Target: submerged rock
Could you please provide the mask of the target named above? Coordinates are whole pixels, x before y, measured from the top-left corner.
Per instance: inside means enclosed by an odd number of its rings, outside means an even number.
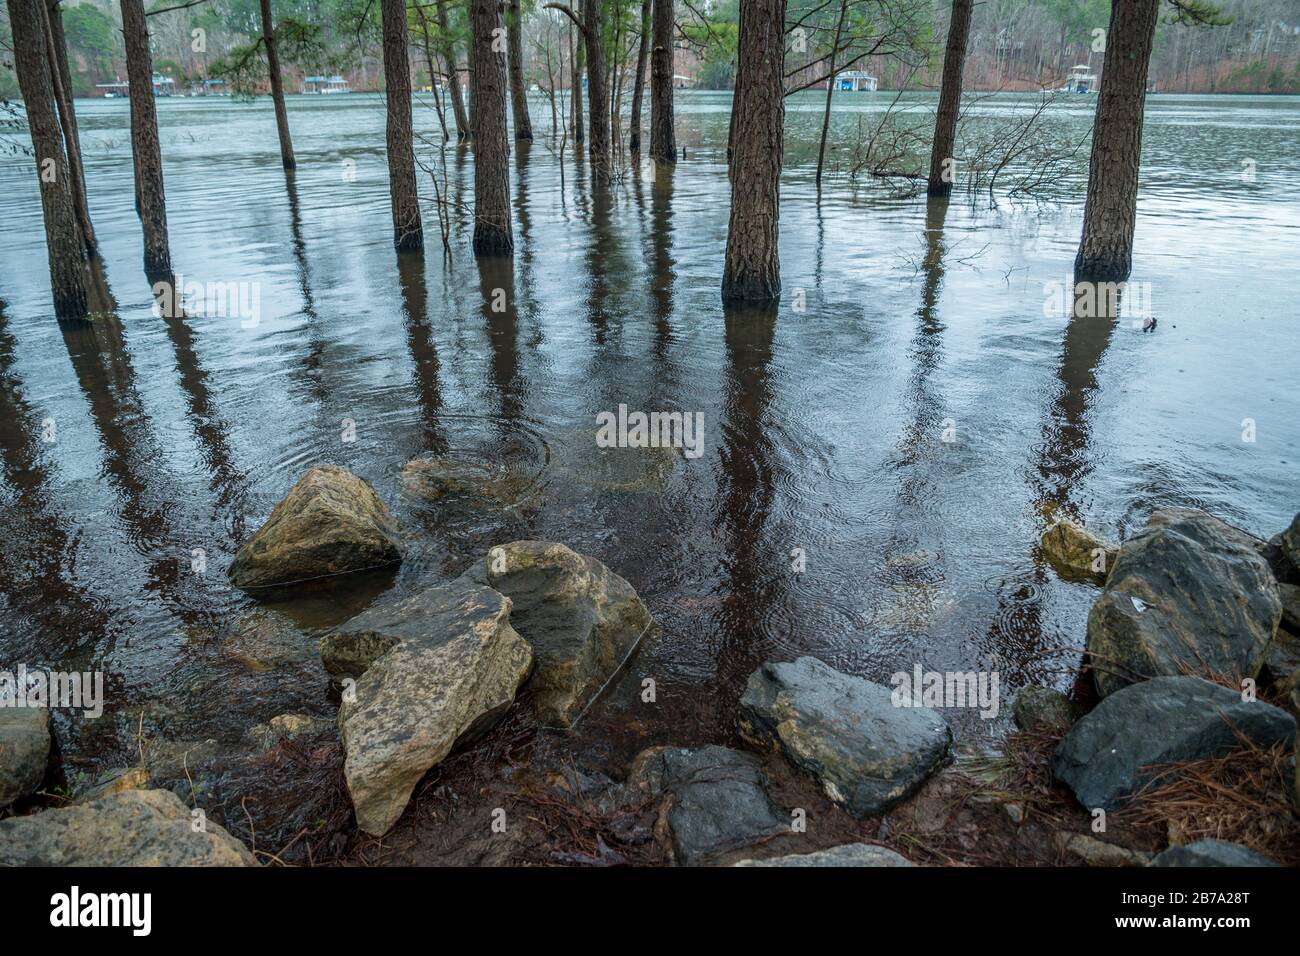
[[[252,592],[310,582],[346,573],[392,565],[401,559],[402,547],[396,521],[369,483],[342,468],[326,465],[311,468],[272,511],[267,521],[239,550],[229,569],[230,581],[238,588]]]
[[[895,706],[891,689],[840,673],[813,657],[803,657],[792,663],[765,663],[751,675],[740,703],[739,728],[742,737],[757,746],[780,748],[792,762],[817,778],[828,796],[857,816],[878,814],[916,791],[948,754],[952,732],[939,712],[922,706]]]
[[[810,853],[788,855],[760,860],[750,859],[739,861],[733,866],[750,867],[913,867],[913,863],[890,849],[877,845],[857,843],[844,845]]]
[[[1099,600],[1094,605],[1088,617],[1087,649],[1093,662],[1095,683],[1104,697],[1135,681],[1154,676],[1209,671],[1235,677],[1257,677],[1281,615],[1281,604],[1272,575],[1249,535],[1205,513],[1186,509],[1170,509],[1153,513],[1146,529],[1124,545]]]
[[[1013,707],[1013,715],[1018,726],[1025,731],[1067,730],[1082,716],[1082,708],[1058,690],[1037,686],[1024,687],[1017,695]]]
[[[499,472],[487,463],[442,457],[416,458],[405,465],[400,472],[400,485],[403,495],[435,503],[449,497],[476,499],[499,506],[511,506],[527,495],[532,482],[527,476]]]
[[[390,645],[361,671],[352,695],[345,695],[337,718],[346,755],[344,770],[360,829],[375,836],[385,833],[402,814],[417,781],[451,752],[478,739],[505,714],[532,665],[534,653],[510,624],[511,600],[462,578],[445,586],[431,588],[365,611],[346,626],[344,634],[368,636],[372,646]]]
[[[150,784],[150,775],[145,767],[133,767],[131,768],[116,768],[104,772],[85,789],[76,795],[75,802],[86,803],[123,792],[147,789]]]
[[[570,728],[650,630],[654,620],[631,585],[594,558],[578,554],[562,544],[540,541],[518,541],[490,549],[488,557],[474,566],[464,577],[502,592],[513,602],[509,622],[532,647],[537,668],[530,685],[536,710],[543,723]]]
[[[1195,677],[1159,677],[1121,689],[1105,698],[1092,712],[1080,719],[1056,748],[1051,761],[1055,778],[1069,787],[1084,808],[1114,808],[1152,779],[1156,765],[1216,757],[1239,748],[1238,733],[1265,749],[1279,742],[1291,745],[1296,735],[1296,719],[1278,708],[1260,701],[1244,702],[1240,693]]]
[[[272,718],[269,722],[251,727],[245,734],[245,739],[256,749],[262,751],[268,750],[275,746],[282,740],[295,740],[301,737],[318,733],[329,728],[329,723],[308,715],[298,714],[283,714]]]
[[[35,791],[44,777],[51,744],[48,708],[35,706],[0,706],[0,810]]]
[[[766,778],[757,757],[714,744],[696,749],[658,747],[642,752],[635,760],[627,782],[662,798],[656,832],[677,864],[696,865],[711,862],[718,856],[750,846],[778,834],[790,832],[790,819],[783,816],[768,795]]]
[[[1151,861],[1150,866],[1159,867],[1275,867],[1279,864],[1265,856],[1240,844],[1214,839],[1203,839],[1187,845],[1170,847],[1159,854]]]
[[[1087,580],[1099,584],[1104,584],[1119,551],[1118,547],[1097,537],[1080,525],[1067,519],[1061,519],[1048,528],[1040,539],[1041,550],[1048,562],[1061,577],[1070,580]]]
[[[256,860],[247,848],[214,821],[205,818],[202,830],[196,830],[191,812],[170,790],[128,790],[83,803],[0,821],[0,866],[257,866]]]

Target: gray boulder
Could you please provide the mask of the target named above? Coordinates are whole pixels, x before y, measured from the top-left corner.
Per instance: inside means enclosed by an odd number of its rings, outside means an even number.
[[[83,803],[0,821],[0,866],[257,866],[251,851],[215,822],[205,819],[201,830],[196,830],[191,812],[170,790],[128,790]]]
[[[228,573],[233,586],[256,593],[322,581],[341,574],[382,567],[400,561],[403,550],[396,521],[369,483],[340,467],[325,465],[311,468],[272,511],[267,521],[238,551]]]
[[[0,810],[35,791],[44,777],[51,743],[48,708],[42,707],[17,706],[0,706]]]
[[[465,577],[503,593],[512,601],[511,624],[532,647],[537,667],[530,686],[537,714],[544,723],[567,728],[572,726],[650,630],[654,621],[631,585],[596,559],[576,553],[562,544],[539,541],[518,541],[490,549],[488,556],[469,570]]]
[[[1144,678],[1206,670],[1237,677],[1257,677],[1282,613],[1274,577],[1249,535],[1205,513],[1185,508],[1154,512],[1145,530],[1124,544],[1102,594],[1089,612],[1086,646],[1094,664],[1094,678],[1103,697]]]
[[[410,597],[392,600],[361,614],[342,629],[341,634],[375,635],[391,646],[370,662],[357,679],[353,694],[345,693],[337,721],[346,755],[344,771],[360,829],[377,836],[385,833],[402,814],[416,782],[450,753],[475,741],[503,716],[532,667],[533,652],[510,624],[511,601],[495,591],[461,579],[446,586],[426,589]]]
[[[1156,867],[1275,867],[1279,864],[1265,856],[1240,844],[1214,839],[1203,839],[1187,845],[1170,847],[1156,856],[1149,865]]]
[[[1096,708],[1076,723],[1053,753],[1052,768],[1055,778],[1069,787],[1084,808],[1113,809],[1151,780],[1155,765],[1220,756],[1238,748],[1237,732],[1265,748],[1281,742],[1291,745],[1296,735],[1296,720],[1284,711],[1261,701],[1244,702],[1238,692],[1195,677],[1158,677],[1120,690],[1105,698]]]
[[[1290,572],[1290,577],[1294,577],[1300,570],[1300,513],[1297,513],[1288,527],[1278,537],[1278,545],[1285,563],[1286,570]]]
[[[782,814],[768,796],[766,778],[756,756],[714,745],[693,749],[659,747],[644,751],[637,757],[627,779],[630,785],[662,797],[656,833],[675,861],[682,865],[696,865],[710,862],[720,855],[748,847],[777,835],[791,832],[791,818]]]
[[[792,663],[765,663],[751,675],[740,703],[739,728],[742,738],[757,746],[780,749],[790,761],[816,777],[829,797],[857,816],[878,814],[913,793],[947,756],[953,735],[944,718],[935,710],[920,706],[895,706],[891,689],[838,672],[813,657],[802,657]]]
[[[750,859],[739,861],[734,866],[751,867],[911,867],[915,865],[894,851],[877,845],[856,843],[844,845],[805,854],[795,854],[760,860]]]
[[[1018,726],[1025,731],[1067,730],[1082,716],[1082,708],[1059,691],[1041,686],[1027,686],[1017,694],[1013,707],[1013,716]]]

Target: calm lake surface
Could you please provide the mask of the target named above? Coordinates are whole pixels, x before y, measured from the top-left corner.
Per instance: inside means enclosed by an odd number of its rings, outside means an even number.
[[[1093,589],[1059,582],[1035,554],[1046,504],[1058,503],[1107,536],[1129,536],[1158,505],[1200,506],[1265,537],[1281,530],[1300,506],[1296,272],[1300,238],[1300,98],[1154,96],[1149,98],[1134,272],[1160,325],[1145,335],[1128,314],[1113,322],[1044,314],[1050,283],[1067,281],[1081,229],[1082,179],[1067,181],[1063,202],[1018,204],[956,197],[946,212],[832,175],[818,200],[812,179],[822,93],[791,98],[781,228],[784,298],[776,315],[724,311],[718,297],[730,191],[723,159],[730,95],[678,92],[678,131],[688,157],[671,173],[635,170],[610,187],[593,188],[586,167],[540,141],[513,156],[514,267],[478,266],[469,251],[469,206],[457,206],[449,256],[440,250],[432,176],[422,172],[427,258],[400,261],[392,250],[380,96],[291,97],[289,110],[300,171],[286,190],[269,100],[173,99],[158,102],[174,265],[188,281],[256,283],[259,322],[199,314],[170,322],[154,316],[134,207],[126,101],[78,102],[91,205],[118,314],[85,329],[61,329],[52,318],[35,173],[13,157],[0,170],[0,497],[0,662],[106,671],[111,707],[100,722],[55,716],[65,773],[135,763],[139,739],[237,741],[249,726],[288,711],[332,718],[313,639],[375,598],[374,586],[264,611],[225,582],[230,558],[309,465],[335,462],[370,480],[406,527],[412,552],[391,586],[407,590],[454,576],[493,544],[529,536],[557,540],[601,559],[637,587],[662,626],[577,729],[573,750],[615,766],[644,745],[733,741],[734,708],[747,676],[762,661],[808,654],[878,682],[899,670],[998,670],[1004,704],[1026,683],[1072,684]],[[505,510],[411,500],[397,486],[402,464],[430,452],[527,478],[527,492]],[[619,407],[704,413],[702,458],[599,454],[593,443],[595,414]],[[887,93],[839,96],[833,144],[843,144],[893,100]],[[451,147],[444,158],[451,199],[472,203],[473,155]],[[435,113],[417,102],[421,161],[441,174]],[[1049,122],[1085,135],[1095,100],[1083,97],[1053,109]],[[982,100],[973,114],[1006,117],[1032,100],[1003,95]],[[1001,725],[954,713],[960,737],[976,739]],[[534,99],[534,128],[549,132],[549,107]],[[644,678],[657,681],[657,703],[640,702]],[[292,636],[267,642],[256,634],[283,626]],[[504,311],[484,306],[502,288]]]

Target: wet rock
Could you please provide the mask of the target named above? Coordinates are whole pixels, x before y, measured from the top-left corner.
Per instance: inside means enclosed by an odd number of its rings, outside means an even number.
[[[1025,731],[1067,730],[1082,716],[1082,708],[1058,690],[1037,686],[1024,687],[1017,695],[1013,707],[1013,715],[1018,726]]]
[[[1290,572],[1285,579],[1293,581],[1300,572],[1300,513],[1297,513],[1288,527],[1278,537],[1278,544],[1285,562],[1285,569]]]
[[[258,607],[240,617],[220,639],[222,652],[252,672],[262,673],[299,665],[315,664],[316,645],[292,619],[269,608]]]
[[[658,747],[638,754],[629,775],[628,784],[662,796],[656,833],[674,860],[681,865],[697,865],[712,862],[721,855],[749,847],[776,835],[790,832],[790,819],[782,814],[767,795],[767,781],[756,756],[713,745],[694,749]]]
[[[1080,719],[1057,747],[1052,758],[1053,775],[1073,791],[1080,804],[1089,809],[1115,807],[1150,780],[1155,765],[1220,756],[1240,747],[1236,732],[1266,748],[1280,741],[1291,745],[1296,735],[1296,721],[1290,714],[1261,701],[1244,702],[1240,693],[1195,677],[1159,677],[1121,689],[1105,698],[1092,712]]]
[[[578,429],[557,436],[552,447],[552,457],[548,471],[555,479],[573,483],[603,492],[640,494],[661,494],[667,489],[679,462],[684,458],[683,449],[667,445],[640,447],[601,447],[596,444],[596,430]]]
[[[0,810],[35,791],[43,779],[51,745],[48,709],[44,707],[14,706],[11,701],[9,706],[0,706]]]
[[[400,642],[399,637],[384,630],[375,630],[371,628],[391,627],[396,628],[403,627],[403,621],[387,618],[394,610],[393,606],[380,605],[357,616],[341,630],[325,636],[319,642],[318,649],[323,667],[337,684],[347,678],[357,679],[380,657]],[[413,620],[407,625],[416,625]]]
[[[1143,678],[1209,670],[1234,677],[1257,677],[1282,613],[1274,578],[1247,534],[1201,511],[1170,509],[1153,513],[1146,529],[1124,545],[1100,598],[1094,605],[1088,617],[1087,648],[1094,663],[1094,679],[1103,697]]]
[[[1119,551],[1118,547],[1097,537],[1080,525],[1067,519],[1061,519],[1048,528],[1041,537],[1040,544],[1044,557],[1057,573],[1066,580],[1089,581],[1103,585]]]
[[[498,593],[462,578],[447,586],[432,588],[381,605],[358,616],[347,627],[350,632],[376,634],[392,642],[390,648],[373,660],[356,681],[354,700],[346,694],[337,717],[346,756],[344,771],[360,829],[375,835],[384,834],[401,815],[417,781],[455,749],[479,739],[508,709],[532,665],[534,654],[510,623],[511,601]]]
[[[1095,867],[1119,867],[1144,866],[1151,860],[1150,854],[1111,843],[1105,842],[1086,834],[1064,834],[1063,849],[1066,856],[1076,859],[1086,866]]]
[[[276,716],[266,723],[256,725],[248,730],[245,735],[248,742],[255,748],[262,751],[269,750],[282,740],[295,740],[300,737],[320,733],[329,729],[329,723],[307,715],[297,714],[285,714]]]
[[[400,474],[400,487],[405,496],[435,503],[447,498],[467,498],[503,507],[513,505],[527,494],[531,483],[529,477],[496,470],[488,463],[440,457],[413,459],[403,467]]]
[[[257,866],[256,860],[247,848],[214,821],[205,819],[203,830],[195,830],[190,810],[171,792],[164,790],[130,790],[83,803],[0,821],[0,866]]]
[[[75,803],[88,803],[109,796],[130,791],[147,789],[150,784],[150,776],[148,770],[142,767],[117,768],[106,771],[85,789],[76,795]]]
[[[396,521],[369,483],[340,467],[327,465],[312,467],[274,508],[265,524],[240,548],[228,572],[233,585],[254,594],[340,575],[393,564],[400,560],[403,553]]]
[[[578,554],[562,544],[540,541],[518,541],[490,549],[488,557],[471,568],[465,577],[501,592],[514,602],[509,621],[531,646],[536,659],[536,671],[530,684],[537,715],[546,724],[570,728],[652,628],[653,619],[631,585],[594,558]]]
[[[1149,864],[1154,867],[1275,867],[1279,864],[1265,856],[1240,844],[1214,839],[1203,839],[1187,845],[1170,847],[1159,854]]]
[[[778,748],[795,764],[816,777],[829,797],[858,816],[880,813],[916,791],[948,754],[953,736],[943,716],[928,707],[895,706],[891,689],[840,673],[813,657],[803,657],[792,663],[765,663],[750,676],[740,704],[739,729],[742,737],[757,746]]]
[[[1282,605],[1282,611],[1281,626],[1295,633],[1300,633],[1300,585],[1284,583],[1278,583],[1278,590]]]
[[[1266,662],[1274,689],[1280,694],[1284,696],[1300,685],[1300,637],[1291,631],[1279,628],[1270,644],[1266,657]]]
[[[761,860],[749,859],[736,862],[733,866],[754,867],[910,867],[915,865],[892,850],[877,845],[857,843],[839,846],[806,854],[794,854]]]

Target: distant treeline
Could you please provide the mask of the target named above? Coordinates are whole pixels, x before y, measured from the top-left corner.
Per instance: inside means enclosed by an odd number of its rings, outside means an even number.
[[[1164,92],[1300,93],[1300,9],[1295,0],[1219,0],[1215,5],[1232,22],[1212,27],[1175,23],[1167,16],[1157,29],[1150,74],[1153,89]],[[1110,0],[987,0],[975,5],[965,70],[967,90],[1032,90],[1059,86],[1073,65],[1100,66],[1098,33],[1108,22]],[[155,68],[172,78],[179,92],[204,79],[226,76],[244,92],[262,92],[265,80],[256,43],[260,28],[258,0],[155,0],[147,5]],[[383,87],[377,6],[364,0],[272,0],[289,92],[297,92],[304,74],[341,72],[358,91]],[[937,88],[942,52],[933,41],[946,30],[949,0],[849,0],[841,49],[859,58],[848,66],[878,75],[881,89]],[[735,74],[738,0],[705,0],[677,7],[676,68],[681,84],[706,89],[731,89]],[[75,95],[93,95],[96,84],[126,77],[120,11],[116,0],[61,0]],[[792,86],[823,85],[825,53],[832,45],[842,4],[823,0],[789,0],[787,18],[792,33],[786,63]],[[570,40],[556,13],[537,0],[522,3],[524,75],[529,84],[566,89],[570,73],[553,69],[564,61]],[[639,0],[599,0],[617,28],[608,35],[611,62],[627,70],[635,58],[625,54],[640,36]],[[0,71],[0,96],[15,97],[8,15],[0,4],[0,43],[6,51],[4,71]],[[466,3],[448,2],[447,36],[461,49],[465,36]],[[412,84],[431,83],[424,59],[412,56]],[[409,0],[415,41],[415,12],[431,3]],[[432,25],[433,43],[442,40],[437,24]]]

